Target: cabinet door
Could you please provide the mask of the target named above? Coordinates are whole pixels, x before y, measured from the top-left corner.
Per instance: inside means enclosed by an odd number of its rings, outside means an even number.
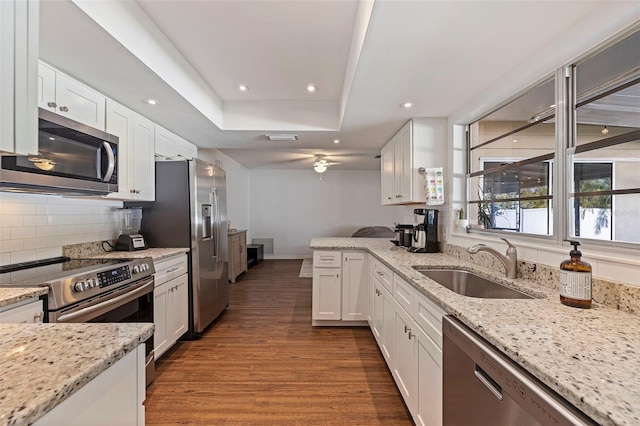
[[[242,232],[239,236],[239,251],[238,255],[239,259],[239,267],[238,272],[246,272],[248,268],[247,265],[247,261],[246,238],[246,233]]]
[[[399,389],[410,412],[414,411],[417,390],[416,363],[416,332],[417,326],[403,309],[397,304],[395,304],[394,327],[395,343],[394,352],[395,358],[392,371]]]
[[[41,62],[38,65],[38,107],[54,112],[57,112],[56,95],[56,70]]]
[[[32,302],[9,309],[0,312],[0,323],[42,323],[44,314],[43,305],[42,300],[37,300]]]
[[[412,143],[412,126],[410,121],[401,129],[400,134],[399,142],[401,146],[401,160],[402,168],[399,174],[403,175],[400,179],[401,185],[399,189],[400,200],[403,202],[415,201],[411,199],[412,197],[412,190],[414,177],[413,172]]]
[[[394,185],[393,183],[394,191],[394,202],[397,203],[402,202],[402,189],[404,185],[403,181],[404,175],[403,173],[404,167],[402,160],[403,160],[403,147],[399,132],[393,139],[394,173]]]
[[[169,282],[168,282],[154,289],[154,323],[155,327],[154,334],[154,358],[157,360],[169,347],[167,331],[168,313],[167,309],[168,299],[168,291],[170,287]]]
[[[38,133],[37,91],[38,29],[39,1],[3,0],[0,5],[0,151],[25,155],[38,155]]]
[[[382,286],[376,278],[372,277],[371,283],[372,291],[372,297],[373,299],[371,305],[372,315],[372,331],[381,349],[383,345],[384,319],[384,298],[381,290]]]
[[[314,268],[313,273],[312,306],[312,320],[341,320],[341,272],[339,268]]]
[[[342,258],[342,271],[343,275],[342,290],[342,320],[366,320],[368,313],[368,281],[366,253],[343,253]]]
[[[60,72],[56,72],[56,95],[57,113],[87,125],[105,131],[105,121],[106,99],[103,95],[75,80]]]
[[[416,424],[423,426],[442,426],[442,350],[418,327],[415,328],[417,351],[417,399],[413,416]]]
[[[382,203],[383,205],[392,204],[395,202],[394,183],[394,152],[393,145],[387,145],[383,150],[381,156],[381,183]]]
[[[106,132],[114,135],[118,137],[118,167],[117,171],[118,181],[118,192],[107,196],[108,198],[129,199],[134,199],[132,191],[132,168],[130,164],[134,133],[134,120],[135,112],[108,98],[107,102],[106,119]]]
[[[129,161],[129,169],[133,177],[133,187],[135,199],[143,201],[155,201],[155,164],[154,157],[155,135],[155,128],[154,123],[138,114],[134,114],[133,127],[133,143],[132,148],[128,150],[131,154]]]
[[[393,299],[389,291],[388,291],[382,286],[380,286],[380,304],[381,340],[382,341],[381,350],[389,368],[393,372],[393,366],[395,363],[395,355],[394,350],[396,338],[395,335],[395,309]],[[375,309],[379,309],[377,305]]]
[[[170,347],[187,331],[188,311],[187,284],[187,274],[183,275],[174,279],[167,283],[170,287],[167,305],[168,307],[167,311],[168,322],[167,338]]]

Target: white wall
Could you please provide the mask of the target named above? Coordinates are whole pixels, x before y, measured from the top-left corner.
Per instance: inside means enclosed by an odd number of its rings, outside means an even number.
[[[122,207],[122,202],[110,200],[79,198],[65,198],[58,196],[31,194],[21,194],[0,192],[0,264],[2,265],[62,256],[62,246],[74,244],[115,239],[119,234],[119,226],[117,220],[117,210]]]
[[[198,151],[198,158],[213,163],[220,160],[220,167],[225,170],[227,181],[227,216],[232,228],[249,230],[248,237],[251,231],[249,225],[249,200],[250,196],[249,185],[249,171],[246,167],[219,151],[214,149],[200,149]]]
[[[274,238],[274,257],[297,257],[310,256],[312,252],[309,248],[310,240],[315,237],[348,237],[356,230],[365,226],[387,226],[393,229],[395,222],[402,222],[406,207],[381,206],[380,179],[380,170],[342,171],[331,169],[321,175],[311,170],[250,170],[250,230],[253,238]]]

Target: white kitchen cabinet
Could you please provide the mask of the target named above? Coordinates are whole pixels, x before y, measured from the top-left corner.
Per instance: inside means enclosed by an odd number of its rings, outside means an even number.
[[[144,402],[146,397],[145,374],[145,348],[143,343],[126,355],[34,423],[35,426],[56,426],[63,425],[67,426],[102,425],[132,425],[143,426],[145,422],[145,411]]]
[[[316,320],[341,320],[341,268],[317,268],[313,267],[312,292],[312,315],[313,325],[321,325]]]
[[[312,324],[316,326],[336,326],[367,325],[369,305],[369,294],[368,253],[362,251],[316,250],[313,257]]]
[[[107,197],[125,200],[155,201],[155,185],[154,138],[155,128],[154,123],[111,99],[107,99],[107,107],[106,132],[118,136],[118,193],[109,194]]]
[[[445,161],[446,120],[438,118],[414,118],[404,125],[382,149],[381,173],[382,199],[382,205],[418,203],[425,203],[424,184],[424,177],[418,173],[420,168],[444,167]]]
[[[44,312],[42,299],[33,298],[0,308],[0,323],[39,323],[43,322]]]
[[[106,100],[105,96],[54,68],[40,61],[38,68],[38,107],[45,109],[100,130],[105,131],[106,111]]]
[[[35,0],[2,0],[0,4],[0,152],[28,155],[36,155],[38,151],[38,137],[37,86],[36,82],[38,57],[39,38],[39,2]]]
[[[164,158],[181,158],[192,159],[197,157],[197,147],[179,136],[156,124],[155,135],[155,155]]]
[[[367,261],[368,255],[365,253],[342,252],[342,320],[367,320],[368,312],[368,293],[369,283]]]
[[[411,413],[415,424],[442,426],[442,318],[446,313],[408,282],[374,257],[370,255],[369,266],[369,276],[371,289],[369,293],[370,327],[406,405]]]
[[[154,308],[154,358],[157,359],[176,343],[179,338],[188,330],[188,268],[186,255],[180,255],[154,262],[155,271]]]
[[[407,312],[394,300],[394,330],[395,344],[393,348],[394,359],[392,372],[399,390],[410,412],[414,413],[418,382],[417,384],[416,330],[417,326]]]

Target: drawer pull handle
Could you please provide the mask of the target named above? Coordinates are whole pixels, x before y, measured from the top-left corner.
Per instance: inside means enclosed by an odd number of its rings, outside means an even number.
[[[375,272],[380,276],[384,276],[384,273],[378,270],[378,271]]]
[[[173,267],[175,268],[168,269],[166,272],[167,274],[175,271],[180,269],[180,267]]]
[[[405,333],[410,332],[411,332],[411,330],[406,324],[404,327],[404,331]]]

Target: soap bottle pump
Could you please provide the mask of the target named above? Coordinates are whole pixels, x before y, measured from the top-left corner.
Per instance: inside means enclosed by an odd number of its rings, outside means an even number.
[[[559,285],[560,299],[561,303],[572,307],[583,308],[590,308],[592,303],[592,268],[590,264],[581,260],[582,253],[577,249],[581,242],[565,240],[575,247],[570,252],[570,259],[564,260],[560,265],[560,280]]]

